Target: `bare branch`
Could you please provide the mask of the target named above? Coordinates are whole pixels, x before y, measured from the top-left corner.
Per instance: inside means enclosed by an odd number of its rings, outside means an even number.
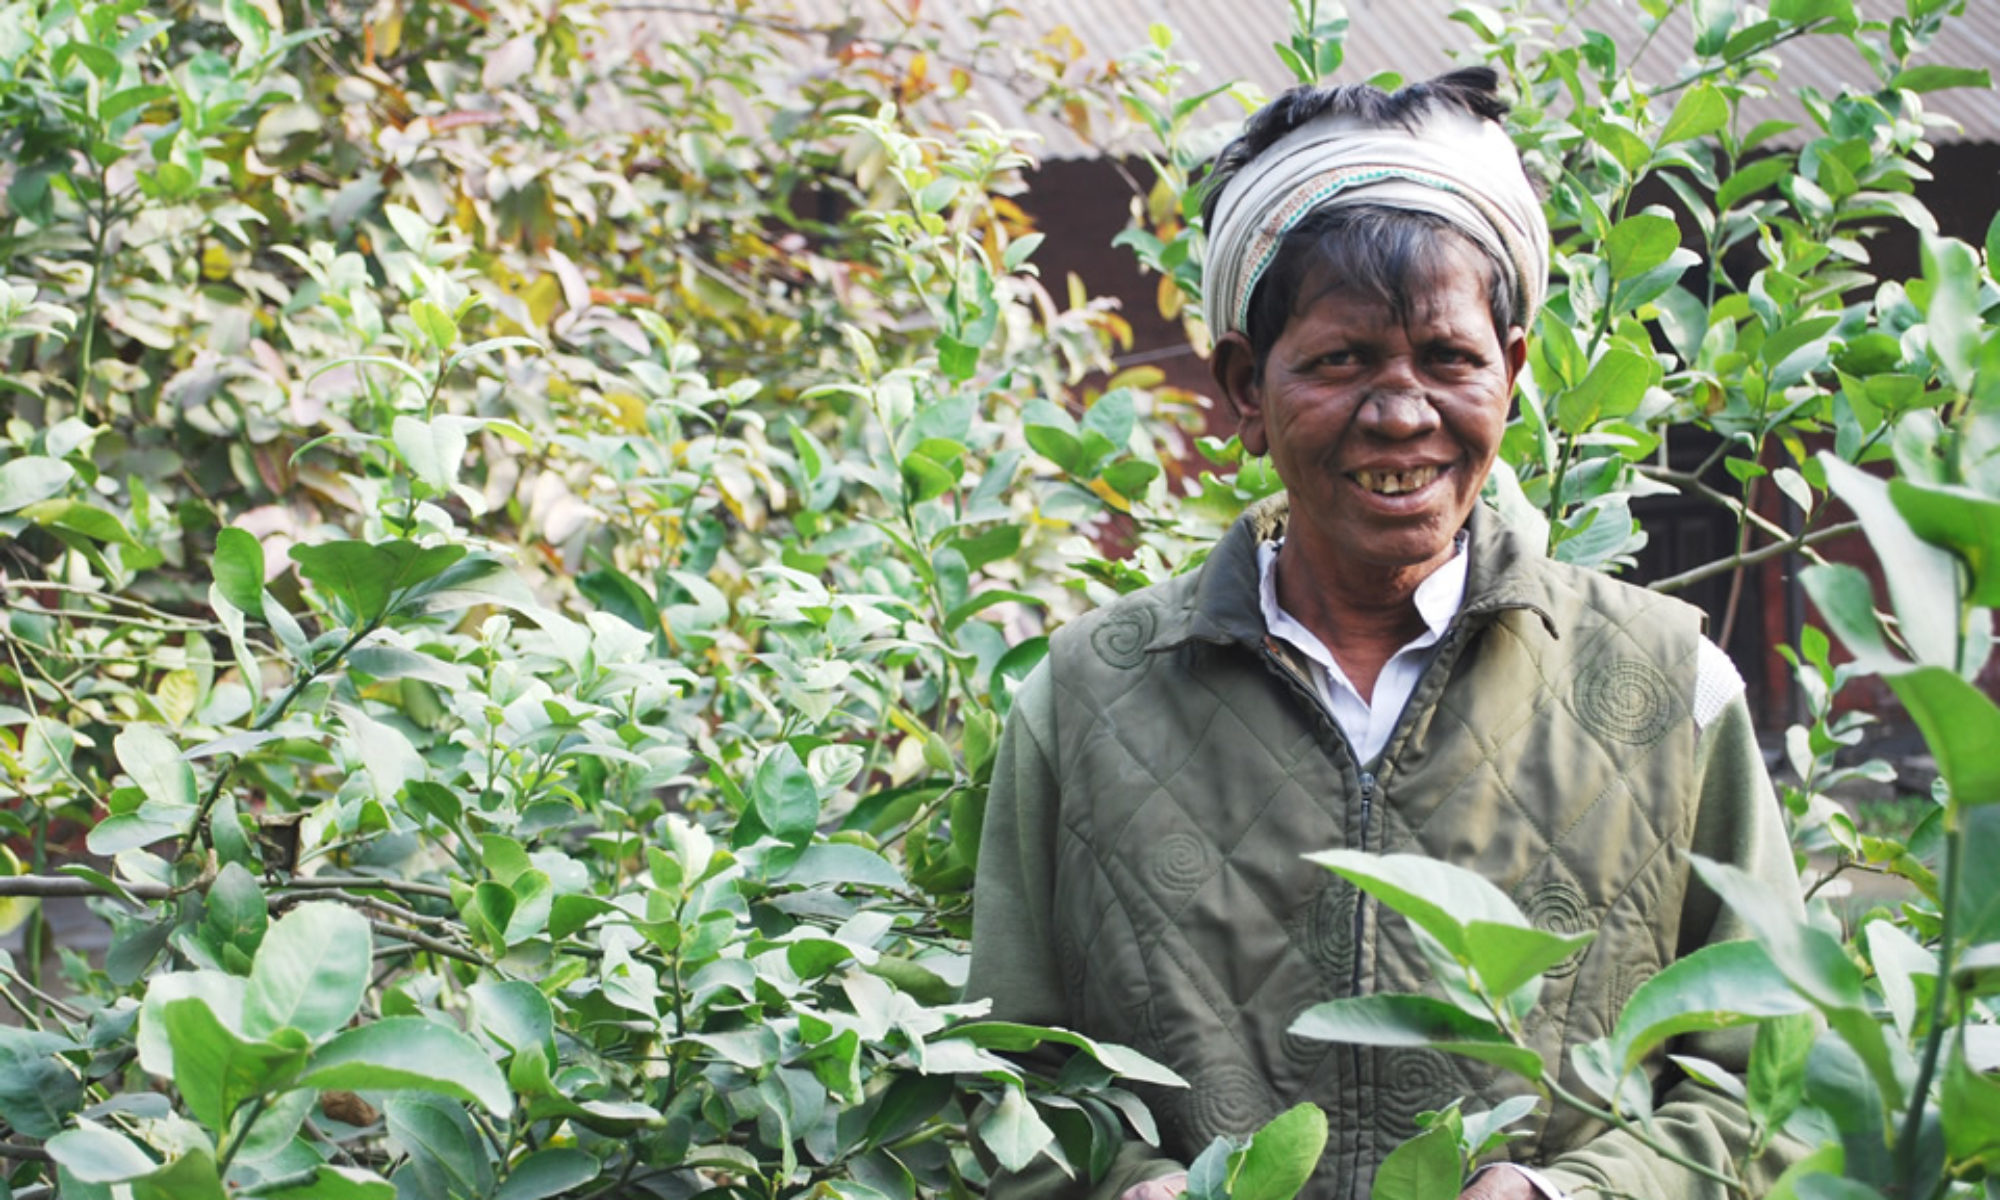
[[[1753,565],[1790,552],[1804,550],[1825,541],[1857,532],[1862,528],[1859,521],[1851,521],[1771,544],[1709,563],[1649,584],[1650,590],[1671,593],[1743,566]]]
[[[402,941],[439,955],[481,966],[491,965],[484,958],[467,950],[436,938],[384,922],[371,920],[370,925],[374,932],[382,936]]]

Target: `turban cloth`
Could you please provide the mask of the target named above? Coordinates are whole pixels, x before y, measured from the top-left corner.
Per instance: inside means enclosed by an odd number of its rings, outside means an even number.
[[[1275,258],[1287,234],[1314,211],[1333,206],[1362,203],[1433,213],[1480,246],[1509,271],[1530,325],[1546,297],[1549,268],[1549,234],[1541,206],[1509,137],[1498,124],[1457,109],[1437,109],[1424,114],[1410,126],[1369,124],[1346,116],[1320,118],[1293,129],[1248,163],[1224,186],[1210,230],[1204,276],[1203,316],[1213,336],[1245,328],[1256,285]]]

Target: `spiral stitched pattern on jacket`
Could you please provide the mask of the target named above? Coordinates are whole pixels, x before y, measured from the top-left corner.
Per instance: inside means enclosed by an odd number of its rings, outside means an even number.
[[[1107,664],[1120,669],[1135,668],[1145,661],[1145,647],[1152,641],[1156,628],[1156,616],[1149,607],[1133,606],[1107,616],[1091,634],[1090,643],[1094,652]]]
[[[1357,891],[1344,880],[1330,876],[1313,898],[1295,910],[1285,925],[1290,938],[1329,984],[1344,991],[1352,986],[1355,957],[1355,918]]]
[[[1416,1131],[1415,1116],[1420,1112],[1441,1110],[1465,1093],[1464,1081],[1442,1053],[1430,1050],[1404,1049],[1389,1052],[1378,1061],[1390,1102],[1376,1107],[1375,1116],[1378,1131],[1399,1139],[1412,1135]]]
[[[1595,928],[1588,899],[1576,885],[1564,879],[1556,878],[1547,880],[1537,886],[1524,908],[1525,914],[1536,928],[1559,935],[1572,936]],[[1563,978],[1576,972],[1586,948],[1577,951],[1544,972],[1549,979]]]
[[[1270,1090],[1262,1078],[1248,1067],[1238,1065],[1211,1072],[1188,1097],[1190,1123],[1203,1144],[1217,1136],[1241,1137],[1255,1131],[1277,1113]]]
[[[1647,746],[1659,739],[1673,723],[1675,715],[1671,687],[1662,672],[1637,660],[1622,659],[1594,664],[1579,673],[1575,684],[1574,701],[1579,719],[1592,730],[1605,738],[1633,745]]]
[[[1147,870],[1155,887],[1166,893],[1182,895],[1195,891],[1210,876],[1214,859],[1210,845],[1205,839],[1189,833],[1175,833],[1161,840],[1147,855]]]

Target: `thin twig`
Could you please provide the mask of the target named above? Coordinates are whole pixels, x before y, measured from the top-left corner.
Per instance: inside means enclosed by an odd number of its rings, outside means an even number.
[[[9,969],[0,969],[0,974],[5,974],[36,1000],[52,1010],[75,1022],[82,1022],[88,1020],[88,1015],[81,1010],[53,996],[37,987],[17,971]]]
[[[453,924],[450,918],[423,914],[385,900],[360,895],[343,890],[331,890],[334,897],[357,907],[371,909],[393,918],[421,925],[433,927]]]
[[[448,887],[396,879],[361,876],[320,876],[298,877],[294,876],[277,885],[281,889],[376,889],[404,894],[449,900],[453,895]]]
[[[1742,566],[1752,565],[1790,552],[1804,550],[1828,540],[1860,531],[1860,521],[1850,521],[1716,561],[1649,584],[1651,590],[1667,593],[1679,590]]]
[[[370,925],[375,933],[402,941],[436,954],[484,967],[490,965],[486,959],[472,952],[430,936],[384,922],[371,920]]]
[[[37,727],[42,719],[40,708],[27,684],[20,657],[15,651],[15,641],[11,638],[0,639],[5,642],[9,658],[13,663],[16,674],[21,683],[22,696],[30,717]],[[51,757],[62,773],[77,789],[79,794],[95,807],[104,807],[104,803],[74,770],[65,755],[52,753]]]
[[[177,631],[191,626],[220,628],[219,623],[198,621],[194,618],[157,608],[142,601],[84,586],[51,580],[5,579],[0,577],[0,590],[53,591],[81,596],[88,599],[127,606],[171,624],[171,630]],[[50,610],[43,607],[42,611],[70,615],[85,615],[74,610]]]
[[[53,1160],[47,1151],[35,1146],[17,1142],[0,1142],[0,1158],[28,1161],[48,1162]]]
[[[108,895],[104,888],[87,879],[66,875],[54,876],[27,874],[0,877],[0,897],[87,897]],[[167,885],[154,883],[122,882],[118,885],[134,898],[151,900],[168,898],[177,893]]]

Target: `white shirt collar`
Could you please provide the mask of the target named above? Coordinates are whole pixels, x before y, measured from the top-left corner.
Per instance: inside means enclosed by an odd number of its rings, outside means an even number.
[[[1420,582],[1413,596],[1413,601],[1428,631],[1410,643],[1411,648],[1426,646],[1440,639],[1462,606],[1468,582],[1469,556],[1466,552],[1468,535],[1462,531],[1455,537],[1453,556]],[[1273,632],[1304,627],[1280,605],[1277,594],[1276,561],[1283,542],[1282,538],[1259,544],[1260,606],[1266,627]]]

